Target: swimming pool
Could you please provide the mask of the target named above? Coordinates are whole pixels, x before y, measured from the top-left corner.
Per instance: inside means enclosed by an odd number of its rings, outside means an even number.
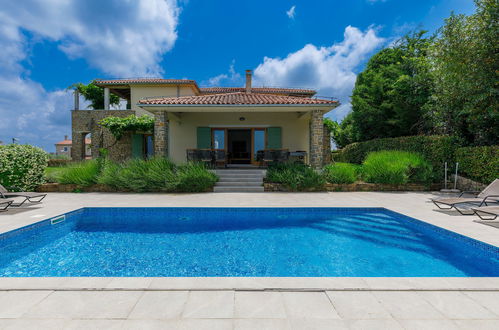
[[[301,276],[306,277],[341,276],[387,276],[499,276],[499,248],[482,243],[383,208],[84,208],[0,235],[0,276],[114,276]]]

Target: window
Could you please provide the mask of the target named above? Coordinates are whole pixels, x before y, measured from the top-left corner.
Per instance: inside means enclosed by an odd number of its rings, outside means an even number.
[[[217,130],[213,130],[213,148],[216,149],[225,149],[225,130],[223,129],[215,129]]]
[[[62,151],[65,152],[67,152],[68,151],[68,147],[63,147]]]

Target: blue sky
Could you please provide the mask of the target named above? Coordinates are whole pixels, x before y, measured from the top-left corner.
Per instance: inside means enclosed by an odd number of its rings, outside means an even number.
[[[195,79],[201,85],[239,86],[243,84],[244,69],[254,69],[255,85],[314,88],[319,95],[338,97],[343,104],[340,109],[332,113],[332,118],[342,118],[349,110],[349,97],[356,77],[372,54],[408,31],[419,28],[434,32],[452,12],[470,14],[474,11],[473,0],[368,0],[330,1],[191,0],[89,0],[85,1],[29,0],[18,1],[0,0],[0,140],[7,144],[14,136],[21,143],[34,144],[52,152],[54,143],[70,133],[70,111],[73,101],[66,88],[74,82],[88,82],[95,78],[154,77]]]

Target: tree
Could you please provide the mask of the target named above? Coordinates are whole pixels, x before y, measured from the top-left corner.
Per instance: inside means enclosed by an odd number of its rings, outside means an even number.
[[[71,89],[76,89],[85,99],[90,102],[89,106],[93,109],[104,109],[104,90],[102,87],[95,85],[93,81],[86,85],[82,83],[76,83],[68,87]],[[119,96],[110,93],[110,105],[118,105],[120,101]]]
[[[499,92],[498,87],[499,63],[499,0],[476,0],[476,13],[470,16],[452,14],[445,22],[430,52],[430,59],[433,64],[431,72],[435,80],[435,85],[431,100],[427,107],[428,113],[433,122],[437,123],[436,130],[440,133],[457,135],[470,145],[491,145],[499,143]]]
[[[352,97],[351,137],[359,141],[363,141],[378,138],[423,134],[428,130],[423,111],[423,107],[428,101],[431,94],[433,82],[429,73],[428,64],[426,57],[432,38],[424,38],[426,31],[419,31],[406,36],[397,41],[393,46],[382,50],[373,56],[369,61],[365,70],[358,75]]]
[[[332,140],[338,148],[342,148],[347,145],[356,141],[353,136],[352,127],[352,117],[350,112],[343,120],[339,123],[328,118],[324,118],[324,123],[329,131],[330,131]]]

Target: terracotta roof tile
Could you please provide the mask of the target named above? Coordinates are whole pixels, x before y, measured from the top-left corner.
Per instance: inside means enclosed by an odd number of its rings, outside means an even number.
[[[57,145],[72,145],[72,140],[65,140],[55,143]],[[85,139],[85,144],[91,144],[91,139],[87,139],[89,138]]]
[[[192,96],[143,99],[139,101],[139,104],[144,105],[246,105],[314,105],[320,105],[337,104],[338,102],[334,100],[316,99],[303,97],[276,95],[272,94],[238,92],[236,93],[228,93],[208,95]]]
[[[93,82],[97,85],[118,85],[139,84],[192,84],[196,85],[196,82],[194,80],[180,79],[173,79],[151,78],[136,78],[134,79],[122,79],[100,80],[96,80]]]
[[[315,90],[307,89],[282,88],[268,87],[252,87],[252,92],[259,93],[266,93],[273,94],[271,93],[286,94],[301,94],[309,96],[315,95],[316,91]],[[245,92],[245,87],[206,87],[200,88],[201,94],[215,94],[222,93],[241,92]]]

